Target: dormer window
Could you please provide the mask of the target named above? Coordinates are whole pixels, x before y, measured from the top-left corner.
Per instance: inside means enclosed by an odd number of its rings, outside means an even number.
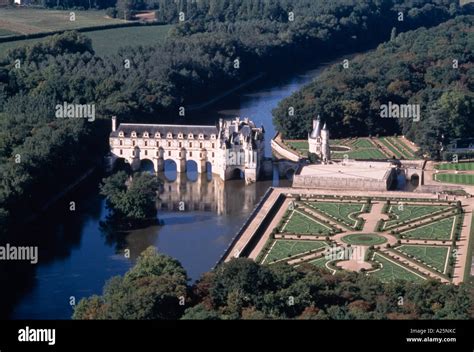
[[[179,139],[182,139],[183,138],[183,134],[181,133],[179,133],[178,136]]]
[[[155,138],[159,138],[157,139],[161,138],[161,134],[158,132],[156,133],[155,134]]]
[[[214,140],[216,139],[216,135],[215,134],[211,134],[211,139]]]
[[[144,132],[143,135],[144,138],[149,138],[149,133],[148,132]]]
[[[188,135],[188,139],[194,139],[194,135],[191,133],[189,134]]]
[[[119,132],[119,137],[124,137],[124,132],[122,131]]]
[[[204,135],[203,134],[199,134],[199,138],[198,136],[199,139],[204,139]]]
[[[168,132],[167,134],[167,138],[173,138],[173,136],[171,132]]]
[[[134,138],[138,137],[137,136],[137,133],[134,131],[131,132],[131,137]]]

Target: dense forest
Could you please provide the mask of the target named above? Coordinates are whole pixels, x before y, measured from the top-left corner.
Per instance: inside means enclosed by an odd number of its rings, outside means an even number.
[[[355,58],[345,68],[342,62],[333,66],[327,70],[316,80],[280,103],[274,111],[274,120],[280,131],[288,138],[306,138],[313,118],[319,113],[328,124],[334,138],[341,137],[372,135],[403,134],[421,146],[421,151],[435,158],[441,157],[443,148],[455,138],[473,137],[474,127],[474,35],[472,31],[474,23],[474,16],[462,16],[430,29],[419,29],[394,36],[390,41],[379,46],[377,50]],[[420,120],[404,118],[396,119],[382,118],[380,106],[390,102],[397,104],[419,104],[421,112]],[[291,106],[296,110],[294,116],[290,116],[288,112]]]
[[[196,19],[177,24],[166,43],[148,47],[123,48],[117,55],[103,58],[96,56],[88,38],[74,32],[51,36],[30,47],[20,47],[0,56],[0,232],[25,220],[29,214],[37,212],[47,200],[99,160],[107,150],[108,118],[114,114],[126,121],[161,122],[173,120],[178,116],[178,108],[203,101],[265,70],[290,70],[305,61],[315,62],[342,53],[360,49],[389,38],[394,26],[399,32],[421,26],[432,26],[467,11],[454,0],[412,1],[408,0],[324,1],[297,0],[293,1],[243,1],[204,0],[197,2]],[[93,104],[97,115],[93,123],[82,119],[58,119],[54,117],[55,105],[64,103]],[[291,8],[295,16],[293,22],[279,10],[272,16],[268,3],[287,11]],[[183,2],[168,1],[169,6],[177,6]],[[404,21],[399,22],[399,12],[404,13]],[[176,19],[171,16],[165,20],[173,23]]]
[[[402,281],[386,284],[364,274],[344,272],[333,275],[324,269],[320,269],[307,264],[296,269],[286,264],[262,266],[248,259],[235,259],[219,266],[211,272],[206,273],[192,286],[188,286],[186,272],[178,261],[158,253],[150,246],[139,258],[136,265],[122,277],[118,276],[111,279],[105,284],[103,295],[82,299],[75,308],[73,319],[264,319],[316,319],[321,320],[338,319],[472,319],[474,315],[473,292],[466,286],[445,285],[434,281],[418,284]]]

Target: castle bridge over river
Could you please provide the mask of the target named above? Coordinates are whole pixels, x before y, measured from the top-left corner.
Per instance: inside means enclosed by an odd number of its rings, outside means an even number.
[[[174,162],[178,173],[186,173],[186,161],[192,161],[196,163],[198,173],[205,173],[209,171],[217,175],[224,181],[235,177],[236,173],[243,174],[247,183],[255,182],[260,176],[264,154],[264,130],[263,126],[259,128],[247,118],[243,119],[237,118],[226,121],[220,118],[218,126],[177,125],[155,124],[121,124],[117,127],[116,117],[112,117],[112,130],[109,141],[111,150],[111,166],[119,159],[123,159],[130,164],[133,170],[139,169],[142,161],[147,160],[152,161],[155,172],[163,172],[165,163],[168,159]]]

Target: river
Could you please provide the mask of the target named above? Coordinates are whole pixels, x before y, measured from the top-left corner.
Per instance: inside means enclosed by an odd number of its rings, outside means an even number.
[[[99,224],[108,215],[104,200],[97,194],[100,177],[93,177],[43,215],[26,234],[25,243],[39,245],[39,264],[8,270],[8,288],[2,288],[2,314],[12,319],[70,319],[73,310],[71,303],[83,297],[101,293],[105,281],[115,275],[121,275],[132,266],[138,254],[150,245],[156,246],[158,250],[179,260],[193,280],[213,267],[256,204],[270,186],[287,185],[289,181],[279,180],[276,174],[271,181],[264,181],[248,186],[239,180],[223,183],[215,177],[209,181],[207,175],[199,176],[191,171],[188,176],[182,175],[173,182],[165,182],[160,204],[159,217],[163,222],[163,226],[156,226],[134,231],[125,236],[106,235]],[[271,156],[270,140],[275,134],[271,112],[280,100],[288,96],[319,75],[325,65],[320,65],[286,77],[265,77],[252,85],[226,98],[211,108],[187,116],[185,123],[192,121],[215,123],[219,118],[248,117],[266,129],[266,155]],[[76,202],[76,211],[69,211],[69,201]],[[131,252],[129,257],[125,255],[125,248]],[[177,178],[171,170],[170,179]]]

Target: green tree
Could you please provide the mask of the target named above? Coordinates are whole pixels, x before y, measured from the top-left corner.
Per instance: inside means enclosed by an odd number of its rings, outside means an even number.
[[[156,204],[160,182],[156,177],[147,173],[136,173],[130,178],[125,171],[120,171],[104,179],[99,192],[106,197],[108,207],[113,211],[112,219],[119,219],[123,222],[138,223],[155,219],[157,211]]]
[[[184,311],[184,305],[180,304],[186,298],[188,291],[187,283],[188,279],[184,270],[179,262],[167,256],[157,253],[155,247],[148,247],[139,257],[135,266],[122,277],[118,276],[111,279],[107,282],[102,296],[94,296],[82,299],[74,309],[73,319],[131,319],[135,320],[162,319],[179,319]]]

